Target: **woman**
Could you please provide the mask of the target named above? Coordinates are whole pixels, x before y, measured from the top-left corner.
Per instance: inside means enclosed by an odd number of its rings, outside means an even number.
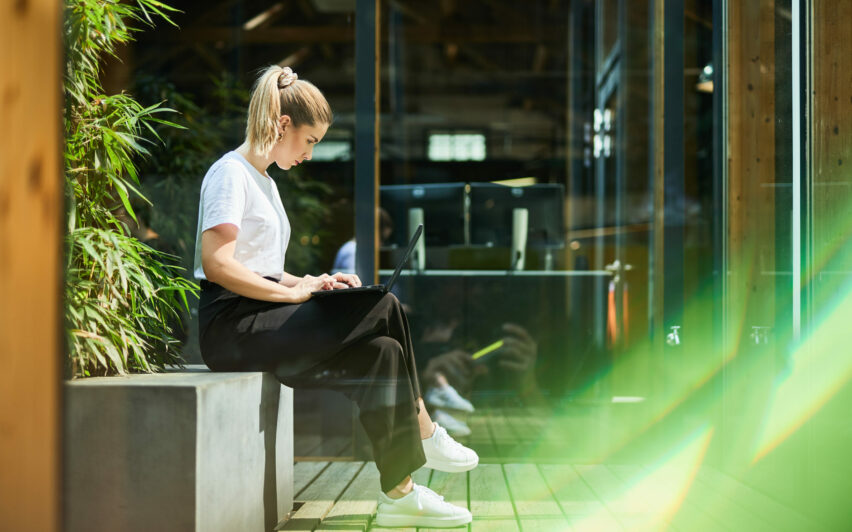
[[[421,397],[407,318],[398,300],[391,294],[366,293],[337,298],[310,299],[313,291],[341,289],[362,284],[356,275],[340,273],[299,278],[284,272],[284,258],[290,235],[290,224],[275,185],[265,170],[274,162],[284,171],[311,158],[313,146],[321,141],[333,119],[330,107],[321,92],[313,85],[301,79],[290,69],[270,66],[258,78],[249,104],[245,143],[210,166],[202,184],[196,245],[195,276],[201,280],[200,321],[201,355],[213,371],[271,371],[283,384],[296,388],[326,388],[340,391],[359,405],[361,421],[370,440],[381,481],[376,523],[382,526],[405,527],[458,526],[472,521],[469,511],[447,503],[428,488],[413,484],[410,473],[423,465],[443,471],[458,472],[473,469],[479,461],[476,453],[452,440],[443,428],[432,422]]]

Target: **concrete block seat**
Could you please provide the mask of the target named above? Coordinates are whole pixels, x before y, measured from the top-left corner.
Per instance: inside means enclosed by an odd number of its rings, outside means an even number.
[[[267,373],[213,373],[203,366],[189,366],[183,370],[153,374],[73,380],[66,383],[65,442],[65,529],[71,531],[170,531],[272,531],[293,507],[293,392]]]

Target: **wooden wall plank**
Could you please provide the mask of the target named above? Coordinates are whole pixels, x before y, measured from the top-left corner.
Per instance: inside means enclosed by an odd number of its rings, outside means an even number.
[[[852,50],[848,37],[852,27],[852,2],[838,0],[814,2],[813,26],[813,109],[814,119],[812,124],[813,144],[812,178],[814,263],[810,271],[812,278],[818,282],[816,298],[831,297],[838,286],[842,286],[852,268],[852,248],[849,244],[852,237],[852,217],[849,212],[852,205],[852,145],[849,140],[852,129],[852,71],[849,67]],[[825,275],[828,270],[833,274]]]
[[[4,3],[0,26],[0,168],[0,350],[0,490],[0,530],[58,530],[60,526],[61,400],[60,386],[62,369],[61,266],[63,209],[61,167],[61,3],[51,0],[20,0]]]
[[[765,272],[775,272],[775,187],[776,179],[775,156],[775,0],[761,0],[754,2],[731,2],[729,8],[729,45],[728,66],[729,86],[728,173],[728,239],[730,262],[730,296],[727,302],[732,322],[728,325],[731,331],[743,330],[743,341],[749,341],[750,326],[773,326],[775,317],[775,276]]]
[[[839,294],[849,294],[844,285],[852,275],[852,146],[852,71],[849,67],[852,54],[852,2],[845,0],[820,0],[813,3],[812,49],[813,73],[812,169],[813,259],[803,284],[813,290],[813,317],[836,303]],[[808,458],[800,461],[806,469],[805,482],[799,486],[804,494],[794,505],[818,519],[829,520],[826,528],[846,526],[849,518],[837,509],[843,508],[843,496],[852,490],[852,466],[841,449],[849,449],[852,434],[847,430],[849,406],[852,402],[852,387],[847,381],[808,424]],[[835,356],[837,367],[842,367],[843,353],[848,357],[848,348],[838,350]],[[838,333],[834,345],[848,345]],[[810,379],[820,374],[821,368],[813,367]],[[815,396],[824,393],[824,389],[814,389]]]

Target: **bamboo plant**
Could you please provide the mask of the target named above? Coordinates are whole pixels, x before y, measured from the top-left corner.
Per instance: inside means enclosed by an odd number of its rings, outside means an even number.
[[[132,41],[134,32],[145,26],[153,26],[155,16],[170,24],[174,9],[156,0],[66,0],[64,25],[66,56],[64,79],[64,122],[65,144],[64,156],[67,206],[65,308],[69,359],[73,376],[78,377],[158,370],[181,361],[173,329],[181,307],[188,308],[187,292],[196,293],[197,285],[182,277],[172,258],[133,238],[128,224],[136,223],[133,201],[148,201],[140,191],[137,165],[159,138],[155,126],[178,127],[160,117],[172,111],[159,104],[143,106],[127,93],[104,95],[99,73],[104,59],[116,53],[116,47]]]

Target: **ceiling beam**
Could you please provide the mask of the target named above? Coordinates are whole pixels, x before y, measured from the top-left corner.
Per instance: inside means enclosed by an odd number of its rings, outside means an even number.
[[[248,33],[232,27],[216,27],[198,28],[188,27],[184,29],[157,32],[157,41],[186,43],[205,42],[216,42],[233,43],[236,35],[240,44],[270,44],[293,43],[306,44],[354,42],[354,26],[302,26],[259,28]],[[552,41],[560,41],[565,38],[563,32],[556,28],[536,31],[528,28],[518,27],[444,25],[440,27],[421,27],[407,28],[403,35],[408,43],[441,43],[445,42],[466,43],[536,43]]]
[[[295,68],[311,54],[312,50],[312,46],[305,46],[278,61],[278,65],[282,67],[288,67]]]
[[[256,15],[243,24],[243,29],[246,31],[250,31],[258,29],[266,28],[272,25],[275,21],[279,19],[287,13],[289,5],[282,2],[277,2]]]

